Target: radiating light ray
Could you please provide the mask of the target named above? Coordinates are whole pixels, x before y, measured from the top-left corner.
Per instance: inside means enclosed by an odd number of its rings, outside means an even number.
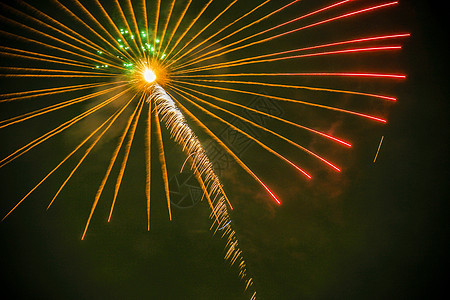
[[[145,94],[142,94],[141,98],[137,106],[138,108],[137,113],[134,113],[130,118],[128,122],[133,121],[132,125],[131,125],[129,133],[129,137],[126,145],[125,146],[125,151],[123,160],[116,181],[113,198],[108,219],[108,222],[110,222],[115,205],[126,168],[131,148],[139,119],[145,102],[144,98]],[[87,223],[86,228],[87,228]]]
[[[154,32],[153,43],[153,47],[155,50],[157,35],[158,31],[158,27],[160,11],[161,0],[157,0],[156,12],[155,17]]]
[[[83,11],[87,11],[87,15],[109,38],[113,41],[115,45],[112,44],[100,34],[82,20],[65,6],[58,2],[58,7],[62,8],[68,14],[82,24],[91,32],[97,37],[104,42],[115,51],[126,57],[135,63],[135,56],[131,55],[126,51],[120,51],[120,45],[118,42],[90,12],[86,9],[78,2],[79,6]],[[95,0],[98,8],[101,10],[106,19],[114,29],[118,35],[120,34],[119,30],[115,24],[111,19],[109,15],[99,1]],[[132,53],[135,54],[132,48],[130,47]],[[124,42],[127,46],[128,44],[125,39]]]
[[[287,54],[309,50],[313,50],[344,45],[376,41],[380,41],[390,39],[409,37],[411,35],[408,33],[399,33],[401,34],[396,34],[376,36],[361,38],[354,39],[336,42],[326,44],[322,44],[295,49],[261,55],[254,56],[235,60],[230,60],[224,63],[211,64],[201,67],[192,68],[184,69],[183,72],[184,73],[189,70],[193,71],[194,70],[198,71],[201,70],[210,70],[220,66],[221,67],[226,67],[237,66],[241,65],[245,62],[251,61],[255,61],[258,59],[265,58]],[[181,72],[173,70],[171,74],[178,74]]]
[[[76,57],[80,57],[96,63],[103,64],[109,64],[103,60],[99,60],[94,57],[88,56],[68,50],[63,48],[46,43],[33,39],[22,36],[17,34],[13,34],[2,30],[0,28],[0,35],[12,37],[14,39],[20,40],[24,41],[28,43],[32,43],[40,45],[45,47],[48,48],[59,51],[69,54],[73,55]],[[112,66],[115,63],[111,63]]]
[[[276,196],[250,168],[232,151],[229,147],[224,144],[220,138],[219,138],[203,123],[193,114],[178,101],[174,98],[173,98],[176,102],[178,107],[183,110],[186,115],[187,115],[206,133],[222,148],[231,156],[238,165],[259,183],[263,186],[263,187],[271,196],[278,204],[281,204],[280,200]],[[182,97],[185,99],[184,95],[179,95]]]
[[[251,14],[272,0],[266,0],[266,1],[260,4],[248,12],[222,28],[215,33],[209,36],[201,42],[196,45],[183,53],[181,56],[175,59],[171,59],[168,63],[168,66],[171,66],[172,64],[176,64],[180,59],[186,56],[189,57],[193,56],[202,51],[202,49],[199,50],[195,52],[188,56],[187,55],[196,49],[216,36],[228,28]]]
[[[221,98],[205,93],[192,89],[185,87],[181,87],[184,89],[213,99],[218,101],[232,105],[263,115],[277,120],[290,125],[300,128],[319,135],[328,139],[332,140],[348,147],[352,146],[350,143],[343,140],[319,131],[287,120],[267,113],[262,111],[257,110],[247,106]]]
[[[9,23],[14,26],[27,30],[34,33],[45,37],[58,43],[62,44],[78,51],[81,53],[85,53],[86,55],[90,55],[90,59],[99,59],[97,58],[105,59],[105,58],[79,47],[75,45],[55,37],[51,35],[35,29],[31,27],[14,20],[2,16],[0,19]],[[112,63],[112,62],[108,60],[108,63]]]
[[[4,4],[0,4],[5,8],[5,7],[9,10],[14,12],[21,17],[21,21],[23,19],[27,19],[48,29],[51,29],[61,34],[66,37],[83,45],[95,51],[94,54],[99,50],[99,47],[92,46],[91,43],[86,43],[86,42],[63,31],[34,17],[24,13],[8,5]],[[62,43],[66,45],[72,45],[73,48],[79,50],[82,48],[77,47],[73,44],[63,41]],[[42,13],[30,5],[29,7],[33,9],[40,15],[42,15]],[[93,53],[83,49],[83,52],[91,54]],[[12,20],[6,18],[2,17],[2,19],[7,20]],[[32,28],[23,24],[26,28]],[[58,39],[54,39],[61,42],[62,40]],[[101,56],[95,55],[99,58]],[[43,15],[48,17],[47,15],[43,14]],[[38,30],[33,32],[39,32]]]
[[[135,34],[133,35],[137,36],[138,42],[136,42],[139,52],[142,56],[143,57],[145,57],[145,51],[141,51],[143,44],[141,37],[141,32],[140,34],[139,28],[137,22],[136,15],[135,15],[133,6],[131,0],[126,1],[126,3],[128,6],[128,10],[129,10],[131,14],[131,18],[134,29]]]
[[[202,146],[194,133],[187,124],[183,115],[176,105],[172,97],[168,94],[157,84],[153,84],[152,93],[149,101],[155,101],[155,105],[158,113],[171,133],[172,138],[183,147],[183,150],[186,151],[193,164],[191,168],[197,170],[199,176],[205,176],[205,185],[209,190],[208,195],[216,195],[214,198],[220,195],[220,199],[216,203],[216,205],[220,205],[226,201],[231,205],[226,195],[218,178],[215,174],[211,163]],[[217,218],[216,210],[213,208],[213,215]],[[226,207],[224,204],[223,209],[226,213]],[[195,156],[192,159],[191,155]]]
[[[341,171],[340,168],[335,165],[312,151],[300,145],[280,134],[276,132],[258,124],[248,119],[221,107],[220,107],[202,99],[197,97],[195,97],[196,100],[213,108],[222,111],[247,123],[269,133],[285,141],[303,151],[315,157],[334,169],[339,172]],[[302,171],[309,179],[311,177],[306,172]],[[178,91],[183,92],[183,91],[174,87]],[[194,97],[191,93],[190,96]]]
[[[68,86],[52,88],[36,90],[32,90],[20,92],[16,92],[5,94],[0,95],[0,97],[5,99],[0,99],[0,103],[3,102],[7,102],[26,99],[31,98],[35,98],[50,95],[63,93],[75,91],[92,88],[99,87],[103,87],[108,85],[119,84],[123,84],[127,81],[118,81],[116,82],[97,83],[89,84],[84,84]]]
[[[176,0],[172,0],[171,4],[170,5],[168,14],[163,29],[161,36],[160,41],[156,55],[156,57],[159,57],[159,53],[160,55],[162,45],[164,42],[165,37],[168,25],[170,21],[172,14],[173,10]]]
[[[197,52],[201,52],[208,48],[213,46],[230,37],[266,19],[270,17],[275,14],[276,14],[301,0],[295,0],[291,2],[278,9],[255,21],[236,30],[224,37],[214,42],[209,44],[208,46],[204,48]],[[197,62],[203,57],[211,54],[217,51],[221,51],[223,47],[222,47],[215,50],[212,50],[201,55],[196,56],[196,58],[188,61],[184,64],[180,65],[178,68],[184,67],[188,65],[190,65]]]
[[[11,53],[3,52],[0,54],[3,56],[7,56],[20,58],[30,60],[36,60],[42,62],[47,62],[65,65],[75,66],[81,68],[95,69],[91,66],[93,65],[78,64],[74,63],[64,62],[56,60],[47,59],[38,57],[34,57],[20,54],[15,53]]]
[[[19,201],[16,204],[2,219],[2,221],[3,221],[33,192],[43,183],[55,172],[71,157],[99,131],[102,128],[114,117],[114,113],[105,121],[98,127],[89,134],[81,143],[77,145],[73,151],[71,152],[53,169],[36,185]]]
[[[177,82],[179,83],[203,87],[211,89],[224,90],[239,93],[247,94],[264,97],[270,98],[276,100],[291,102],[308,106],[320,108],[335,111],[349,114],[369,119],[380,122],[384,123],[388,122],[385,119],[357,112],[331,106],[324,105],[293,99],[263,94],[247,91],[227,88],[221,87],[190,83],[185,81],[173,80],[173,82]]]
[[[318,76],[343,77],[374,78],[397,79],[405,79],[406,75],[402,74],[386,73],[381,73],[359,72],[304,72],[302,73],[298,72],[293,73],[235,73],[219,74],[199,75],[183,75],[183,78],[211,77],[231,77],[254,76]]]
[[[122,19],[127,30],[131,33],[135,32],[131,29],[124,12],[118,0],[114,0],[115,4],[118,9],[120,15]],[[142,50],[139,46],[136,41],[136,39],[132,38],[133,43],[135,47],[137,50],[137,54],[133,51],[133,47],[130,47],[130,48],[134,55],[133,56],[141,57],[143,54]]]
[[[234,0],[211,21],[195,34],[189,41],[185,42],[183,47],[176,52],[171,58],[171,60],[175,61],[176,56],[181,52],[188,46],[202,33],[208,28],[230,8],[239,0]]]
[[[144,20],[144,26],[145,38],[147,45],[149,42],[149,36],[148,27],[149,29],[148,22],[148,17],[146,0],[142,0],[142,16]],[[147,55],[145,53],[144,58],[147,59]]]
[[[139,115],[142,109],[143,103],[143,98],[141,95],[141,99],[138,104],[139,110],[138,114],[137,114],[135,123],[131,129],[132,131],[129,141],[129,142],[126,147],[127,151],[127,152],[124,159],[124,163],[122,164],[123,168],[122,167],[119,174],[119,178],[120,178],[122,178],[123,174],[124,166],[126,165],[126,161],[128,157],[129,150],[128,150],[131,146],[131,142],[133,139],[134,132],[136,123],[139,118]],[[85,227],[81,240],[84,240],[86,234],[91,220],[94,212],[98,203],[101,194],[101,190],[100,192],[98,191],[96,195],[87,221]],[[115,200],[117,195],[116,191],[119,191],[116,188],[114,196],[114,200]],[[95,141],[98,142],[99,138]]]
[[[127,123],[124,130],[114,151],[111,157],[110,163],[108,167],[104,177],[97,191],[94,202],[95,203],[97,202],[101,195],[105,185],[109,177],[111,171],[117,159],[117,157],[129,130],[130,127],[139,107],[139,101],[135,108],[133,113],[132,113],[128,119]],[[128,101],[130,102],[126,105],[128,106],[133,100],[136,96],[136,94]],[[112,208],[111,210],[108,218],[108,222],[110,222],[111,215],[112,213]],[[113,204],[112,207],[114,206]]]
[[[167,206],[169,215],[169,219],[172,220],[172,217],[170,201],[169,182],[167,173],[167,169],[164,150],[161,128],[158,116],[157,105],[155,102],[155,105],[154,116],[156,131],[156,137],[157,137],[156,141],[158,146],[159,152],[159,157],[161,168],[164,183],[165,195],[166,193]],[[154,101],[156,102],[156,100],[152,100]]]
[[[331,51],[317,52],[299,55],[286,56],[274,58],[266,59],[262,59],[246,60],[248,61],[232,64],[234,63],[226,63],[219,65],[208,67],[189,69],[183,71],[178,73],[179,74],[189,73],[191,72],[209,70],[221,68],[227,68],[237,66],[253,64],[258,63],[264,63],[280,61],[282,60],[297,59],[314,57],[331,55],[352,54],[359,54],[367,52],[374,52],[385,51],[400,50],[402,46],[395,45],[393,46],[367,47],[363,48],[355,48]]]
[[[112,74],[94,75],[85,75],[73,74],[69,75],[59,74],[0,74],[0,77],[7,77],[16,78],[20,77],[27,78],[25,77],[38,78],[102,78],[107,77],[111,78],[111,77],[116,75]]]
[[[1,52],[0,51],[0,55],[6,56],[10,56],[34,60],[50,62],[67,65],[76,66],[82,68],[88,68],[93,69],[92,65],[84,62],[74,60],[66,59],[61,57],[34,52],[22,50],[16,48],[12,48],[1,46],[0,45],[0,49],[5,50]],[[12,53],[16,51],[18,53]],[[116,66],[110,66],[116,68]]]
[[[85,74],[94,75],[109,76],[113,76],[122,75],[118,73],[104,73],[89,71],[75,71],[71,70],[53,69],[30,68],[16,67],[0,67],[0,70],[17,71],[42,72],[40,73],[51,73],[51,72],[68,74],[81,75]],[[11,74],[0,74],[0,76],[6,76],[23,75],[21,74],[17,74],[13,73]],[[57,77],[61,74],[52,74],[53,76]]]
[[[69,174],[53,197],[48,206],[47,209],[49,209],[60,193],[64,188],[69,181],[96,145],[110,128],[125,109],[132,101],[135,96],[133,96],[127,103],[116,111],[113,115],[113,117],[107,126],[103,130],[94,140],[88,148],[86,149],[84,154]],[[104,184],[102,181],[101,187],[96,194],[93,207],[95,207],[100,197]],[[84,239],[84,232],[82,240]],[[106,182],[106,178],[104,181]]]
[[[108,36],[114,40],[117,45],[119,45],[119,48],[115,47],[113,47],[116,51],[122,53],[127,53],[128,55],[127,51],[119,51],[120,47],[119,43],[115,40],[98,20],[77,0],[73,0],[77,6],[85,12],[90,18],[90,19],[94,21],[96,25],[104,31]],[[119,11],[121,15],[124,19],[126,25],[129,29],[129,27],[121,7],[117,1],[117,5],[119,9]],[[130,46],[131,52],[134,54],[130,57],[133,59],[133,58],[136,54]],[[116,28],[114,24],[117,33],[118,31],[117,26]],[[123,41],[128,45],[129,45],[127,41]],[[90,26],[89,29],[93,30]],[[139,47],[138,50],[139,52]]]
[[[288,159],[280,154],[257,139],[220,117],[208,110],[186,97],[182,97],[187,101],[204,112],[209,115],[244,135],[248,138],[254,141],[263,148],[270,153],[276,156],[282,160],[286,162],[292,166],[309,179],[311,179],[311,175]],[[172,86],[177,92],[182,92],[178,95],[183,96],[181,93],[183,93],[197,100],[200,99],[193,95]]]
[[[202,8],[198,14],[191,22],[186,28],[180,36],[167,54],[163,61],[169,57],[170,57],[171,54],[176,48],[180,42],[189,31],[196,22],[201,16],[208,7],[214,0],[209,0],[209,2],[205,4],[206,5]]]
[[[146,169],[146,189],[145,187],[147,206],[147,229],[149,232],[150,228],[150,199],[151,193],[150,195],[151,189],[151,115],[152,107],[153,107],[151,102],[149,102],[148,105],[148,109],[146,129],[145,143]]]
[[[20,4],[23,5],[33,11],[35,15],[42,17],[47,20],[69,32],[73,35],[87,43],[91,45],[89,46],[96,51],[100,50],[107,55],[110,55],[109,51],[85,37],[81,34],[74,30],[48,15],[43,12],[43,11],[36,8],[28,3],[21,1]]]
[[[345,0],[328,6],[321,9],[316,10],[310,13],[303,15],[299,17],[275,26],[271,26],[270,28],[263,31],[260,31],[252,35],[250,35],[244,38],[232,43],[230,43],[218,49],[209,52],[199,56],[199,58],[202,58],[206,56],[233,46],[241,43],[258,36],[289,24],[291,23],[308,17],[319,13],[336,7],[340,5],[341,5],[353,0]],[[188,65],[190,65],[189,62],[186,64],[181,65],[184,67]]]
[[[45,107],[41,109],[37,110],[8,119],[0,121],[0,129],[32,118],[54,111],[60,109],[67,107],[74,104],[82,102],[107,93],[112,91],[115,89],[125,86],[125,84],[105,90],[98,91],[98,92],[79,97],[63,102],[58,103],[50,106]]]
[[[54,129],[39,137],[30,142],[26,145],[18,149],[6,157],[0,160],[0,169],[4,166],[27,152],[41,143],[49,139],[55,135],[61,132],[70,127],[89,115],[109,104],[127,92],[131,88],[129,88],[106,100],[86,111],[66,122],[60,125]]]
[[[127,40],[125,39],[122,40],[124,44],[125,45],[131,49],[131,54],[126,51],[121,50],[119,42],[108,32],[107,33],[110,39],[114,40],[114,43],[118,46],[113,46],[113,48],[116,52],[120,53],[134,63],[137,63],[134,50],[133,49],[129,44]],[[100,8],[101,12],[108,22],[111,25],[115,32],[118,36],[122,36],[122,34],[119,29],[111,18],[108,13],[98,0],[93,0],[95,1],[98,8]],[[98,21],[94,18],[97,23]],[[106,31],[107,30],[103,28],[103,30],[105,30]]]
[[[174,27],[167,43],[163,51],[163,53],[165,53],[169,46],[176,32],[188,9],[192,1],[193,0],[188,0],[188,2],[182,12],[178,18],[177,22]],[[163,59],[163,63],[165,60],[166,59]],[[167,56],[166,57],[167,59]]]
[[[313,91],[337,93],[356,95],[370,97],[375,98],[392,101],[398,100],[395,97],[377,94],[361,92],[349,90],[333,89],[316,87],[295,85],[277,84],[264,82],[244,81],[222,80],[195,79],[191,79],[197,82],[224,83],[252,85],[274,87],[286,88],[297,89],[303,89]],[[175,78],[181,78],[184,76],[172,76]]]
[[[218,49],[214,50],[214,52],[222,51],[220,53],[206,56],[207,57],[200,58],[190,64],[201,62],[207,60],[232,52],[246,48],[255,45],[267,42],[289,34],[321,25],[335,21],[350,17],[382,8],[394,5],[399,3],[396,1],[374,6],[363,9],[340,15],[336,17],[330,18],[317,22],[295,29],[263,39],[248,43],[244,45],[235,47],[228,50]],[[237,42],[227,45],[226,47],[234,46]],[[186,67],[187,63],[183,66]],[[239,41],[239,43],[243,40]]]

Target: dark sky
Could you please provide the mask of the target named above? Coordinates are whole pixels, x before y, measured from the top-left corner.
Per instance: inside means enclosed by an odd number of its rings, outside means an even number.
[[[281,206],[274,205],[258,186],[235,165],[222,172],[225,189],[235,205],[231,217],[260,299],[330,299],[431,298],[444,289],[444,275],[448,261],[445,243],[448,236],[447,208],[444,189],[448,179],[448,127],[447,88],[444,71],[446,34],[443,9],[430,2],[404,0],[390,17],[397,28],[411,32],[394,66],[382,60],[373,62],[382,69],[397,69],[407,74],[407,79],[391,89],[399,101],[389,107],[388,126],[371,126],[355,121],[343,125],[336,121],[337,130],[351,129],[348,134],[355,146],[347,153],[308,142],[344,165],[342,175],[314,168],[315,181],[307,182],[286,166],[262,154],[257,145],[251,145],[242,155],[279,195],[283,202]],[[173,209],[173,222],[168,220],[157,156],[152,161],[152,227],[149,233],[146,229],[146,212],[144,192],[143,138],[136,139],[111,224],[106,221],[114,185],[109,185],[84,241],[80,239],[95,193],[108,162],[113,138],[102,145],[69,184],[49,210],[45,209],[57,189],[76,162],[72,161],[0,225],[2,242],[1,269],[3,274],[2,291],[6,294],[33,299],[247,299],[234,268],[224,261],[224,241],[209,232],[209,208],[204,202],[188,209]],[[75,145],[72,139],[79,138],[92,123],[86,123],[71,133],[67,133],[0,170],[3,187],[0,194],[3,215]],[[62,119],[57,114],[11,129],[1,129],[2,158],[33,136]],[[184,160],[183,153],[166,138],[170,178],[177,172]],[[0,80],[2,92],[23,88],[11,80]],[[3,119],[26,107],[6,106],[1,112]],[[372,162],[381,135],[384,140],[377,162]],[[284,116],[292,116],[291,106],[280,106]],[[381,24],[366,24],[369,31],[385,27]],[[143,137],[142,125],[136,132],[136,137]],[[10,61],[2,57],[1,65],[9,65]],[[24,80],[24,84],[37,88],[34,83]],[[332,35],[334,30],[316,32]],[[318,113],[309,118],[326,116]],[[296,11],[289,11],[290,18]]]

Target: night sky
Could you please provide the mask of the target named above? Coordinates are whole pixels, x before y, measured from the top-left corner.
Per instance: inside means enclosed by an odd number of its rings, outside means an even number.
[[[307,144],[335,160],[343,169],[340,175],[319,166],[309,157],[305,164],[316,177],[310,182],[253,143],[240,148],[241,156],[279,196],[283,203],[278,207],[251,178],[234,163],[218,172],[235,209],[231,213],[232,223],[260,299],[433,299],[445,286],[444,280],[448,261],[446,243],[448,236],[447,205],[444,190],[448,181],[448,126],[447,87],[444,69],[447,32],[443,26],[446,12],[434,2],[402,0],[395,9],[378,19],[380,23],[368,23],[353,29],[356,34],[365,30],[371,34],[389,27],[410,32],[412,36],[403,42],[404,48],[390,60],[374,55],[369,65],[379,69],[407,74],[407,79],[387,88],[399,99],[394,105],[367,106],[376,111],[384,111],[389,123],[382,126],[333,113],[276,104],[275,108],[281,116],[292,119],[296,117],[350,139],[354,145],[350,151],[309,139]],[[112,181],[108,184],[85,239],[80,240],[96,191],[106,169],[115,139],[108,137],[75,175],[47,212],[46,207],[59,187],[76,163],[75,158],[53,176],[0,225],[2,245],[1,268],[3,275],[2,292],[15,298],[50,299],[248,299],[234,267],[223,261],[225,241],[210,233],[209,207],[205,201],[184,209],[173,208],[173,220],[169,221],[155,142],[153,144],[151,230],[146,229],[144,149],[144,126],[139,126],[112,220],[108,223],[107,218],[114,187]],[[1,211],[3,215],[70,151],[99,121],[92,119],[46,143],[1,169]],[[0,129],[2,159],[26,142],[67,119],[64,114],[56,113],[10,128]],[[170,179],[178,173],[185,156],[163,131]],[[0,77],[1,93],[40,87],[36,81],[24,80],[19,83],[12,79]],[[1,104],[1,120],[29,109],[26,102],[17,106]],[[341,27],[312,31],[305,44],[320,41],[319,33],[331,40]],[[286,39],[266,47],[298,47],[303,41]],[[315,59],[287,67],[310,70],[317,66]],[[226,127],[206,118],[217,133],[226,134]],[[383,93],[374,82],[360,81],[358,88],[366,84],[376,92]],[[289,146],[273,143],[292,157],[297,153]],[[321,62],[337,69],[347,61],[325,61]],[[376,164],[373,159],[382,135],[384,139]],[[1,55],[0,65],[7,66],[16,63]],[[85,106],[68,109],[67,115],[80,113]],[[279,129],[295,138],[298,134],[280,125]],[[305,0],[305,13],[316,2]],[[299,13],[289,10],[283,20],[291,18]],[[270,140],[267,134],[256,132],[265,142]],[[258,1],[248,1],[243,7],[254,7]],[[199,139],[208,144],[207,136],[199,132]],[[4,40],[1,45],[15,45],[15,41]],[[65,83],[59,79],[54,84],[61,87]]]

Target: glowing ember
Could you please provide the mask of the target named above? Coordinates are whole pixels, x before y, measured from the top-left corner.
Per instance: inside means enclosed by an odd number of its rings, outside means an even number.
[[[143,73],[144,79],[149,83],[151,83],[155,81],[157,77],[156,76],[152,69],[148,68],[146,68]]]

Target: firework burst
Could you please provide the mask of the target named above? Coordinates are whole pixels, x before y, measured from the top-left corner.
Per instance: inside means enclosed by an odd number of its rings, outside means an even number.
[[[0,46],[2,61],[0,77],[4,83],[22,81],[18,90],[3,88],[0,104],[7,106],[7,111],[20,110],[6,116],[0,123],[0,129],[30,123],[36,118],[44,119],[54,112],[61,112],[62,118],[59,124],[8,153],[0,161],[2,168],[47,141],[94,116],[104,117],[99,125],[91,127],[88,134],[5,214],[4,219],[71,158],[82,153],[76,164],[62,183],[48,206],[52,205],[59,194],[91,153],[114,128],[122,128],[107,168],[96,194],[82,235],[83,239],[120,152],[124,152],[114,188],[114,195],[108,218],[110,222],[141,115],[145,119],[147,227],[150,231],[151,148],[153,139],[157,147],[169,220],[172,216],[167,160],[160,121],[164,124],[172,140],[179,144],[211,210],[212,231],[221,233],[227,239],[225,259],[239,266],[239,273],[247,290],[253,285],[228,212],[232,205],[205,149],[189,124],[191,122],[215,143],[266,192],[268,197],[278,205],[282,202],[267,182],[244,162],[237,152],[201,118],[206,117],[226,126],[293,168],[307,180],[313,178],[313,172],[299,165],[310,164],[286,156],[272,144],[260,139],[247,128],[256,129],[291,146],[324,167],[339,173],[343,168],[301,141],[259,123],[235,110],[240,109],[294,128],[303,134],[340,147],[351,148],[350,142],[315,126],[313,122],[301,123],[249,106],[248,97],[259,97],[308,109],[325,111],[383,124],[387,122],[386,118],[363,110],[307,99],[302,95],[331,95],[368,101],[395,102],[395,97],[364,88],[363,82],[379,80],[387,84],[406,78],[397,72],[378,72],[379,68],[353,68],[352,61],[375,55],[389,56],[401,49],[401,42],[409,33],[388,31],[372,35],[345,33],[343,38],[328,37],[326,41],[304,35],[313,29],[344,24],[349,20],[370,18],[397,5],[397,1],[374,3],[370,1],[330,1],[320,6],[314,1],[287,1],[281,5],[270,0],[253,3],[209,1],[140,1],[55,1],[38,5],[19,0],[13,5],[1,4],[4,29],[0,30],[3,40]],[[65,118],[65,108],[85,106],[76,116]],[[329,66],[332,60],[342,61],[340,70]],[[257,295],[251,289],[251,299]],[[292,17],[293,10],[301,12]],[[238,120],[242,127],[231,120]],[[33,102],[28,108],[26,101]]]

